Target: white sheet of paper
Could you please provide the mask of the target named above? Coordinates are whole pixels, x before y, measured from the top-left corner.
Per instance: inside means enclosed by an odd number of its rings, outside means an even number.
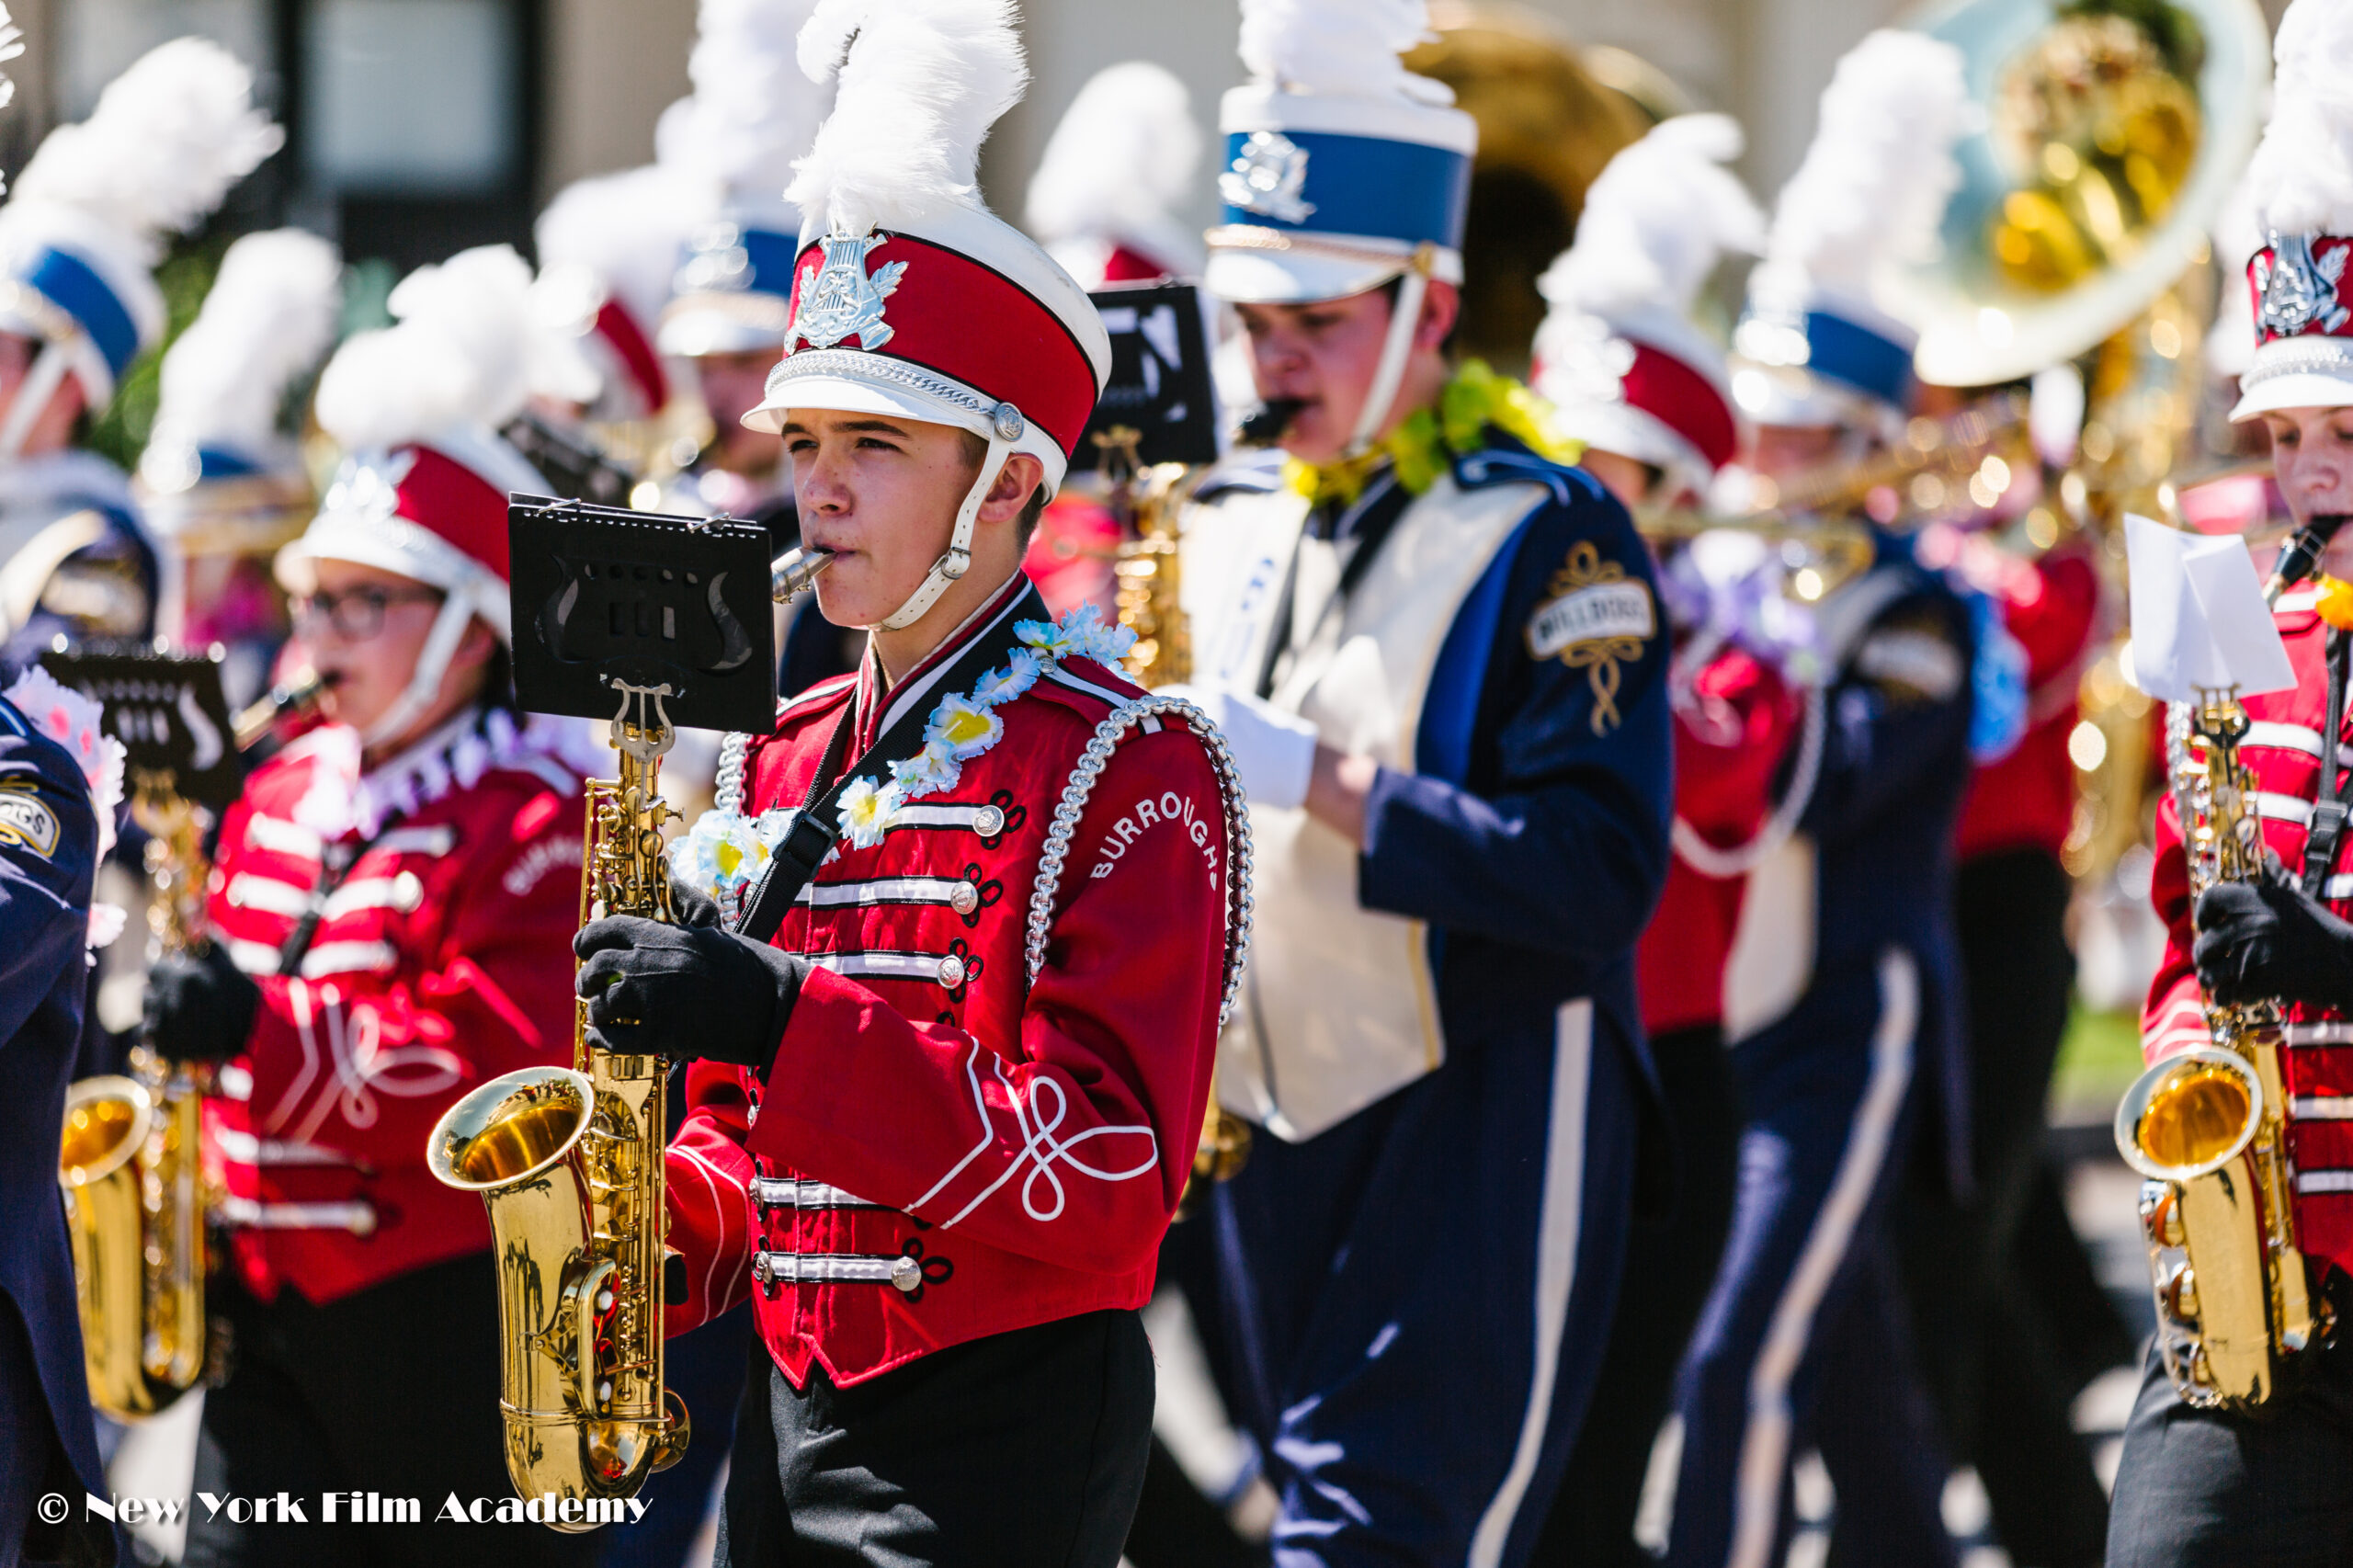
[[[2131,676],[2143,692],[2165,700],[2191,700],[2196,691],[2234,687],[2242,697],[2292,688],[2295,677],[2243,540],[2234,535],[2208,537],[2174,530],[2145,517],[2127,515],[2126,536],[2131,575]]]

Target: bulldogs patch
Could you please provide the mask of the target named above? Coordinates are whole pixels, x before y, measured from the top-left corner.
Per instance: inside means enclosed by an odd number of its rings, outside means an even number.
[[[0,842],[20,846],[45,860],[52,858],[62,839],[62,827],[51,807],[39,796],[35,787],[20,781],[0,781]]]
[[[1550,597],[1538,605],[1528,626],[1527,639],[1531,656],[1540,661],[1558,657],[1570,668],[1586,668],[1596,703],[1590,722],[1596,735],[1605,734],[1623,721],[1614,700],[1622,680],[1621,664],[1641,658],[1644,644],[1657,634],[1654,597],[1645,581],[1628,578],[1620,563],[1601,561],[1596,544],[1579,540],[1549,584]]]

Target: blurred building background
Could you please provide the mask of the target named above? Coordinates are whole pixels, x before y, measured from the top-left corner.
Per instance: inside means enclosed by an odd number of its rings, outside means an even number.
[[[107,81],[150,46],[186,32],[216,38],[253,63],[290,133],[286,150],[243,193],[227,226],[290,220],[336,236],[353,259],[381,257],[402,269],[483,240],[528,241],[531,214],[567,180],[649,160],[655,117],[688,88],[686,63],[696,24],[694,0],[15,0],[10,8],[29,40],[27,56],[9,68],[18,85],[16,106],[0,118],[0,167],[15,169],[49,126],[85,115]],[[1745,174],[1768,194],[1796,166],[1812,128],[1814,102],[1838,54],[1870,29],[1908,8],[1895,0],[1536,0],[1522,10],[1580,44],[1619,47],[1658,68],[1697,106],[1733,112],[1750,131]],[[1194,87],[1197,115],[1211,119],[1218,94],[1240,79],[1233,0],[1025,0],[1036,86],[991,142],[984,167],[992,202],[1017,214],[1023,187],[1053,123],[1086,78],[1101,66],[1139,56],[1165,63]],[[1198,203],[1205,222],[1211,204],[1206,169]]]

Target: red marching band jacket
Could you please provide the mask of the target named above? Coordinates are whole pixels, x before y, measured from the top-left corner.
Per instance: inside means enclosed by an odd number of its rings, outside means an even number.
[[[2068,745],[2079,716],[2078,687],[2101,623],[2101,583],[2086,550],[2072,547],[2034,562],[2005,558],[1999,591],[2006,627],[2028,654],[2028,726],[2013,751],[1975,771],[1956,827],[1961,859],[2029,846],[2056,857],[2073,827],[2076,799],[2075,767]]]
[[[949,790],[915,801],[873,848],[840,842],[784,922],[774,944],[813,960],[765,1083],[748,1070],[699,1062],[688,1074],[689,1111],[668,1155],[669,1244],[687,1256],[690,1300],[669,1310],[668,1331],[684,1332],[752,1294],[761,1339],[797,1387],[819,1363],[837,1384],[850,1385],[949,1345],[1095,1310],[1141,1307],[1154,1286],[1156,1249],[1187,1179],[1203,1118],[1224,979],[1228,909],[1224,796],[1204,744],[1179,722],[1147,720],[1118,743],[1077,819],[1050,910],[1033,912],[1033,892],[1058,805],[1102,721],[1141,692],[1112,668],[1069,657],[997,711],[1005,731]],[[925,680],[1010,616],[1044,617],[1037,594],[1018,577],[878,706],[874,667],[821,685],[783,707],[775,731],[747,749],[744,812],[800,806],[843,710],[855,701],[854,757],[908,704],[939,699]],[[1039,919],[1047,937],[1035,983],[1025,972],[1025,941]]]
[[[1726,646],[1709,660],[1676,695],[1674,712],[1675,805],[1679,839],[1686,826],[1716,849],[1735,850],[1761,831],[1773,807],[1773,785],[1802,713],[1802,696],[1772,666],[1739,646]],[[1679,852],[1672,858],[1656,912],[1636,947],[1637,985],[1643,1028],[1654,1037],[1722,1022],[1724,977],[1746,889],[1746,875],[1710,876]]]
[[[2353,1022],[2289,1000],[2280,1069],[2288,1099],[2289,1149],[2296,1181],[2296,1221],[2301,1245],[2308,1256],[2341,1268],[2353,1268]],[[2283,596],[2274,615],[2297,676],[2294,689],[2245,699],[2253,727],[2240,752],[2258,785],[2256,800],[2266,846],[2290,873],[2301,878],[2308,825],[2320,782],[2324,731],[2333,731],[2340,746],[2353,739],[2344,715],[2325,724],[2325,630],[2306,591]],[[2191,907],[2179,821],[2169,790],[2157,807],[2153,902],[2169,934],[2164,959],[2154,977],[2142,1021],[2143,1057],[2152,1062],[2210,1040],[2191,959]],[[2353,917],[2353,876],[2343,872],[2348,835],[2342,838],[2322,892],[2326,906],[2341,916]]]
[[[208,1153],[224,1185],[233,1264],[248,1289],[266,1301],[289,1283],[313,1302],[326,1302],[418,1267],[486,1248],[491,1237],[481,1199],[435,1181],[426,1165],[426,1138],[441,1113],[465,1091],[512,1068],[570,1061],[574,1014],[570,942],[577,922],[584,807],[580,770],[556,755],[552,729],[517,733],[506,714],[470,714],[359,782],[352,731],[314,729],[256,771],[224,821],[208,913],[216,937],[264,994],[253,1037],[208,1104]],[[318,925],[292,972],[278,973],[282,949],[314,907]]]

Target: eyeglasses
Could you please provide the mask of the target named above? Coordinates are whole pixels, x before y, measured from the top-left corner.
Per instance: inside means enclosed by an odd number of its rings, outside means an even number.
[[[381,631],[389,607],[403,603],[439,603],[445,596],[430,588],[390,589],[371,586],[353,589],[340,594],[316,593],[293,598],[289,608],[296,630],[314,629],[323,621],[343,639],[356,642],[371,639]]]

